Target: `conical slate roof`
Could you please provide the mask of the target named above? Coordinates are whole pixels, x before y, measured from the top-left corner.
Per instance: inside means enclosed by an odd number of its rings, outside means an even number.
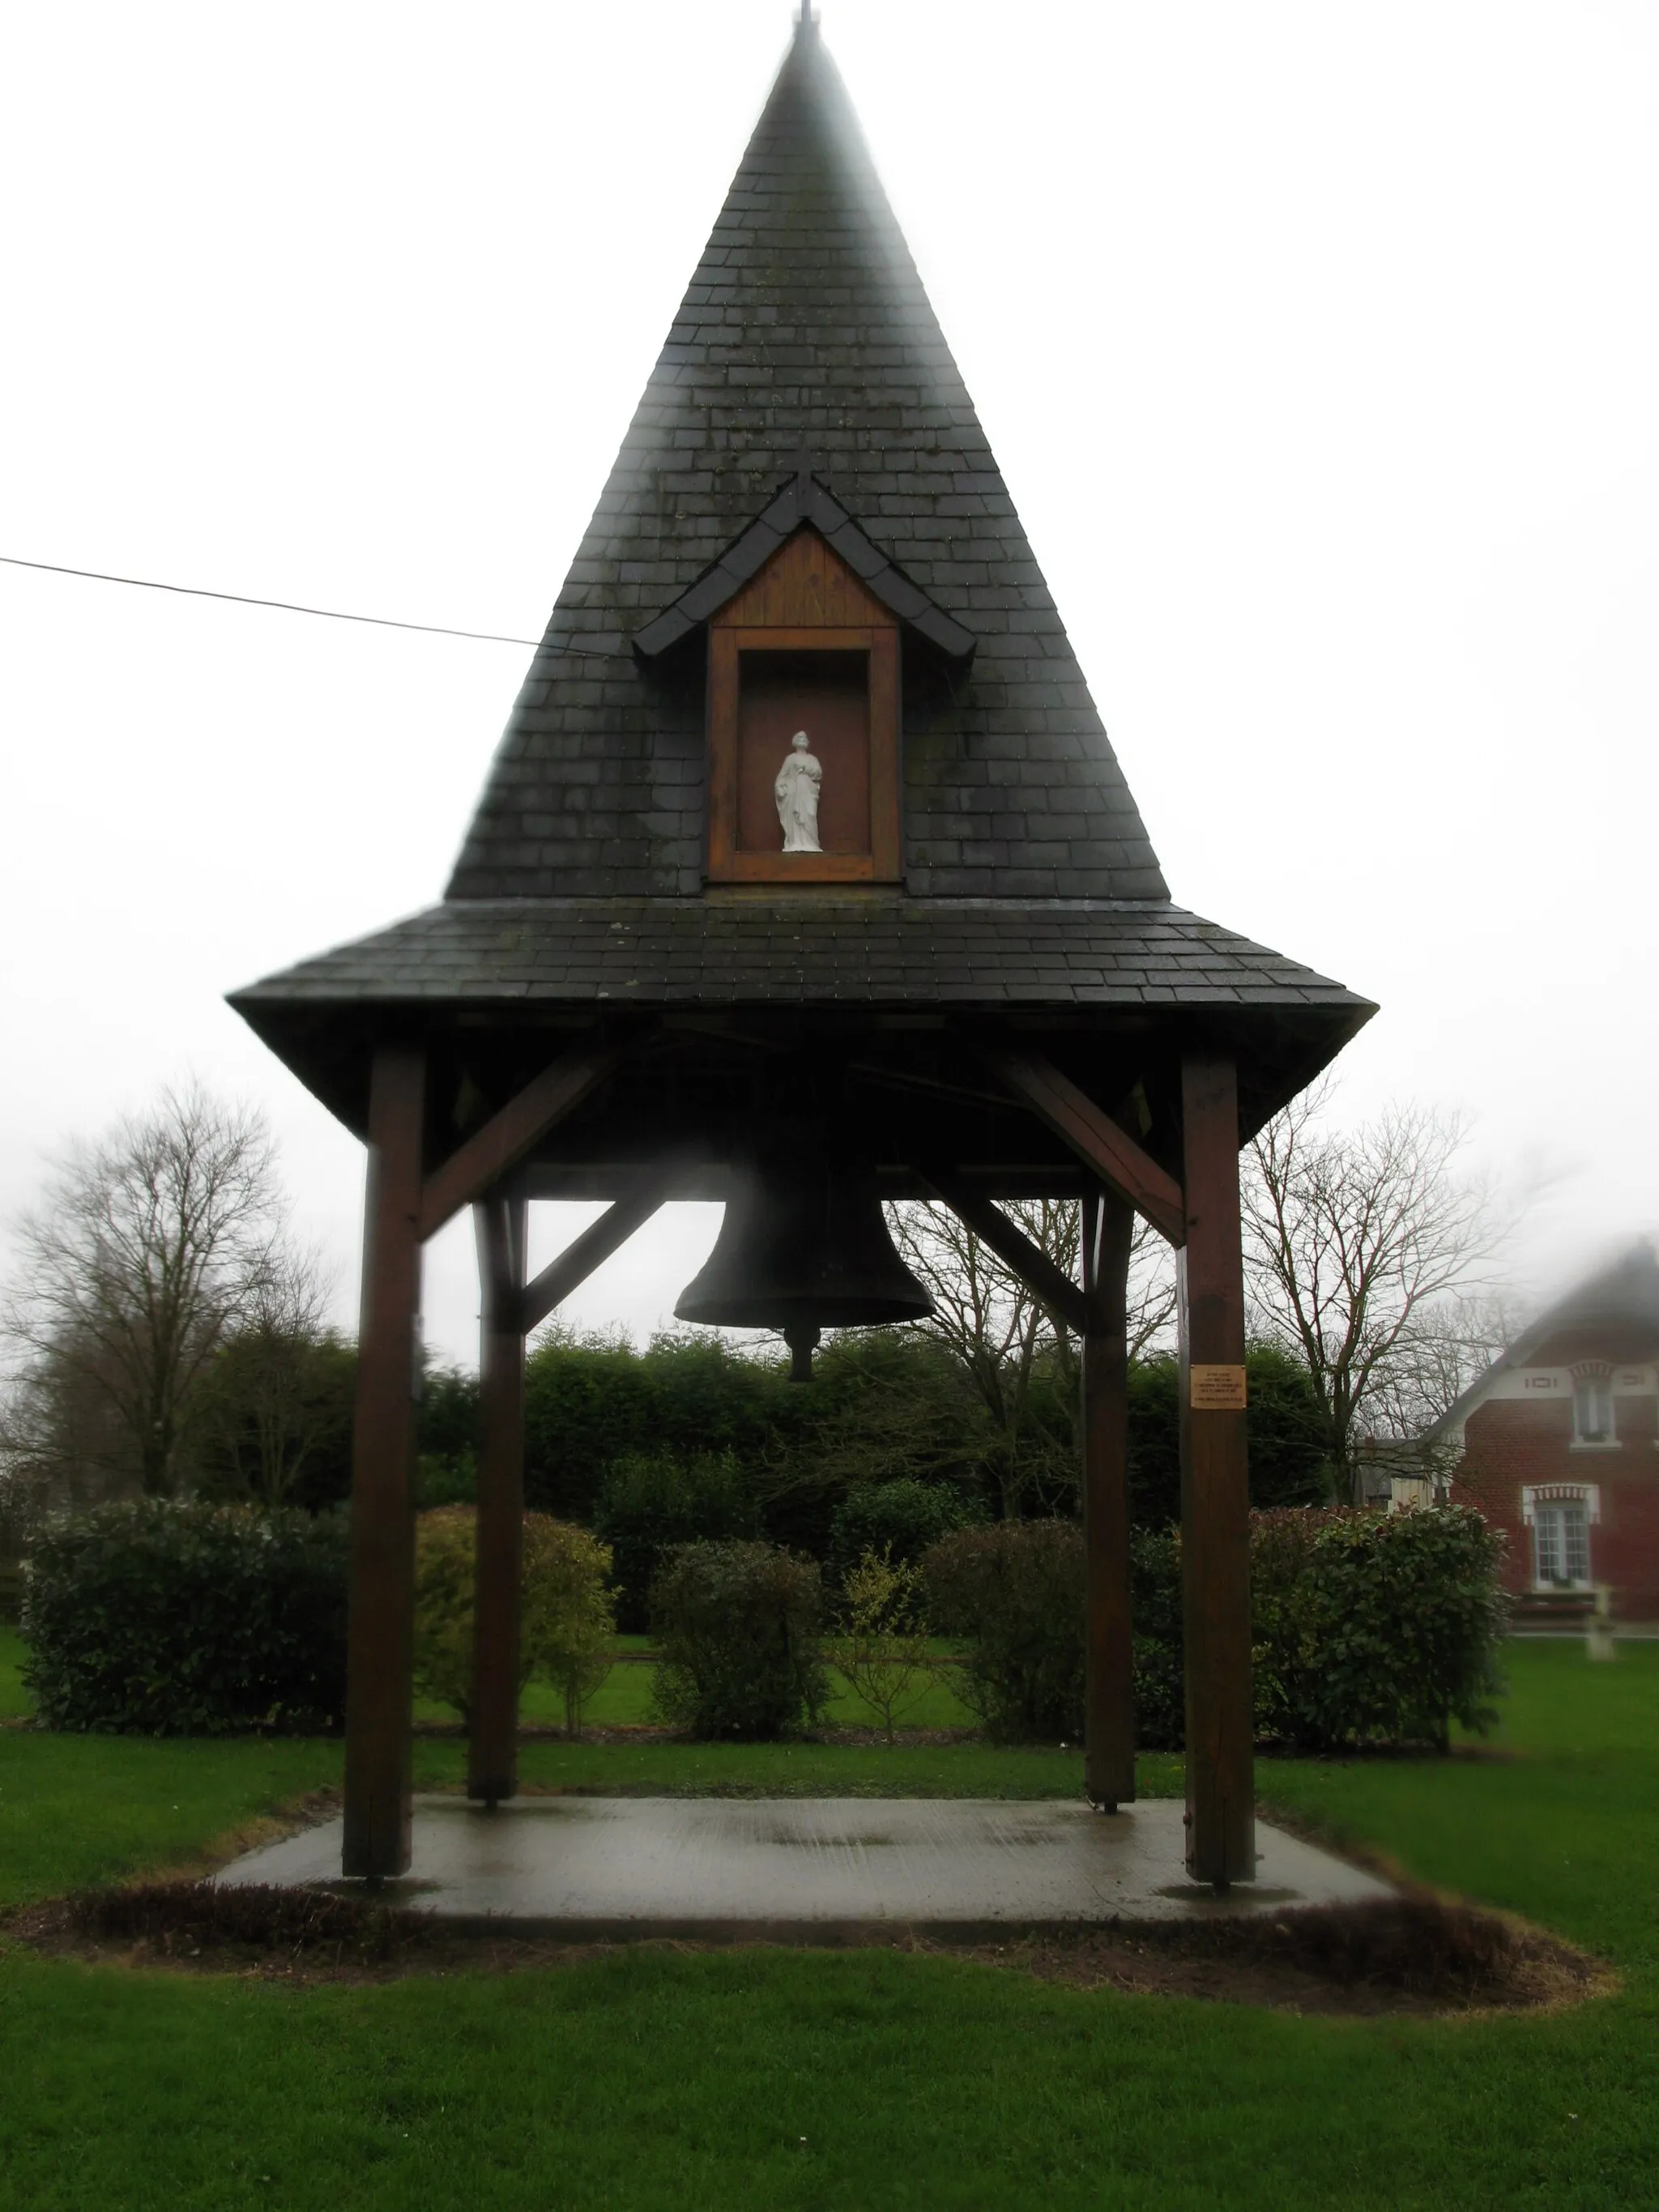
[[[705,863],[703,729],[698,691],[667,684],[632,651],[633,638],[719,558],[803,466],[905,575],[977,641],[968,683],[912,688],[905,712],[903,884],[912,896],[1166,899],[1158,865],[986,437],[874,169],[840,78],[812,23],[800,25],[623,442],[523,690],[447,891],[449,898],[701,894]]]
[[[799,27],[538,647],[441,904],[235,993],[231,1002],[330,1107],[358,1127],[374,1036],[484,1022],[591,1022],[624,1008],[910,1009],[1195,1024],[1237,1051],[1248,1127],[1305,1083],[1374,1011],[1366,1001],[1295,962],[1176,907],[992,453],[886,199],[839,78],[811,21]],[[902,625],[902,882],[709,888],[702,623],[799,525],[811,526]]]

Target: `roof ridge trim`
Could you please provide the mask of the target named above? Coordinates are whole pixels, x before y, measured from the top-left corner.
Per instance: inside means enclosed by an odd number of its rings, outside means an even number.
[[[805,468],[790,479],[714,563],[659,614],[634,635],[635,651],[647,659],[661,654],[709,619],[756,575],[775,552],[802,526],[811,526],[889,610],[952,659],[966,663],[978,643],[974,633],[941,609],[871,538],[848,510]]]

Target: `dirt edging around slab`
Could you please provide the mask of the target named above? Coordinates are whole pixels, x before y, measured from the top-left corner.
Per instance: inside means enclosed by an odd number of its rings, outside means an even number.
[[[1330,2016],[1481,2017],[1552,2012],[1615,1992],[1620,1979],[1607,1965],[1524,1919],[1416,1885],[1385,1855],[1345,1839],[1339,1846],[1316,1824],[1264,1805],[1261,1817],[1387,1880],[1398,1894],[1377,1905],[1294,1908],[1279,1914],[1186,1922],[1116,1923],[1062,1931],[1011,1931],[1006,1941],[950,1941],[934,1932],[895,1928],[879,1944],[909,1954],[944,1956],[1086,1990],[1182,1996]],[[294,1986],[570,1968],[625,1951],[697,1952],[782,1948],[774,1943],[651,1938],[600,1942],[450,1930],[428,1916],[353,1895],[270,1886],[218,1889],[203,1878],[248,1850],[319,1824],[339,1813],[339,1790],[317,1790],[215,1838],[198,1853],[143,1882],[77,1893],[0,1912],[0,1935],[40,1956],[173,1972],[228,1975]]]
[[[1182,1996],[1335,2016],[1473,2016],[1555,2010],[1607,1993],[1617,1984],[1607,1969],[1556,1937],[1511,1917],[1418,1891],[1371,1905],[1297,1908],[1280,1914],[1193,1922],[1120,1923],[961,1943],[897,1927],[881,1948],[957,1960],[1085,1990]],[[167,1972],[228,1975],[296,1986],[390,1981],[414,1976],[561,1970],[625,1952],[778,1949],[780,1945],[641,1939],[620,1944],[454,1931],[422,1913],[329,1892],[254,1886],[222,1889],[199,1881],[170,1881],[85,1893],[15,1910],[4,1917],[5,1936],[40,1956]]]

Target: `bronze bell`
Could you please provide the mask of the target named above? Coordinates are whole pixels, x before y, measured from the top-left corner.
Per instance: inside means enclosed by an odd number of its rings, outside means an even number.
[[[811,1356],[823,1329],[920,1320],[934,1312],[933,1298],[903,1262],[891,1241],[871,1172],[811,1156],[779,1158],[735,1170],[719,1238],[704,1267],[683,1292],[674,1310],[677,1319],[706,1325],[780,1329],[793,1353],[792,1380],[810,1381]]]

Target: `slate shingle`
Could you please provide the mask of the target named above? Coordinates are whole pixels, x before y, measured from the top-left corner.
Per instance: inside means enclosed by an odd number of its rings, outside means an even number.
[[[550,875],[562,896],[605,896],[623,870],[660,895],[701,895],[706,836],[702,781],[653,779],[653,807],[602,849],[568,793],[570,763],[597,760],[620,792],[641,774],[638,744],[619,742],[619,723],[681,746],[702,744],[700,705],[632,659],[623,641],[652,629],[794,480],[803,461],[899,576],[978,641],[972,674],[943,705],[906,702],[905,887],[915,896],[948,895],[963,871],[989,895],[1163,898],[1162,874],[979,422],[876,174],[844,90],[814,27],[799,33],[732,183],[556,607],[447,890],[455,900],[536,894]],[[957,794],[985,758],[1016,762],[1035,823],[961,817]],[[585,653],[603,638],[615,657],[602,682]],[[597,731],[610,741],[592,754],[584,741]]]
[[[252,1012],[266,1004],[321,1008],[363,1001],[471,1005],[524,997],[563,1001],[627,998],[641,1004],[901,1001],[996,1005],[1013,995],[1060,1006],[1120,1006],[1172,1000],[1352,1010],[1363,1004],[1341,987],[1267,949],[1164,902],[812,898],[796,895],[739,903],[654,896],[450,901],[238,994],[234,1003]]]
[[[811,27],[799,34],[751,140],[524,682],[442,905],[236,994],[232,1000],[309,1082],[324,1032],[367,1052],[374,1007],[763,1004],[1122,1010],[1200,1005],[1258,1009],[1265,1032],[1292,1008],[1335,1048],[1370,1009],[1340,986],[1171,904],[1158,866],[981,428],[880,186],[834,68]],[[707,771],[700,686],[673,678],[671,647],[723,598],[720,576],[747,576],[805,512],[912,628],[906,660],[935,655],[934,679],[909,685],[903,714],[904,889],[860,899],[792,891],[740,902],[705,895]]]

